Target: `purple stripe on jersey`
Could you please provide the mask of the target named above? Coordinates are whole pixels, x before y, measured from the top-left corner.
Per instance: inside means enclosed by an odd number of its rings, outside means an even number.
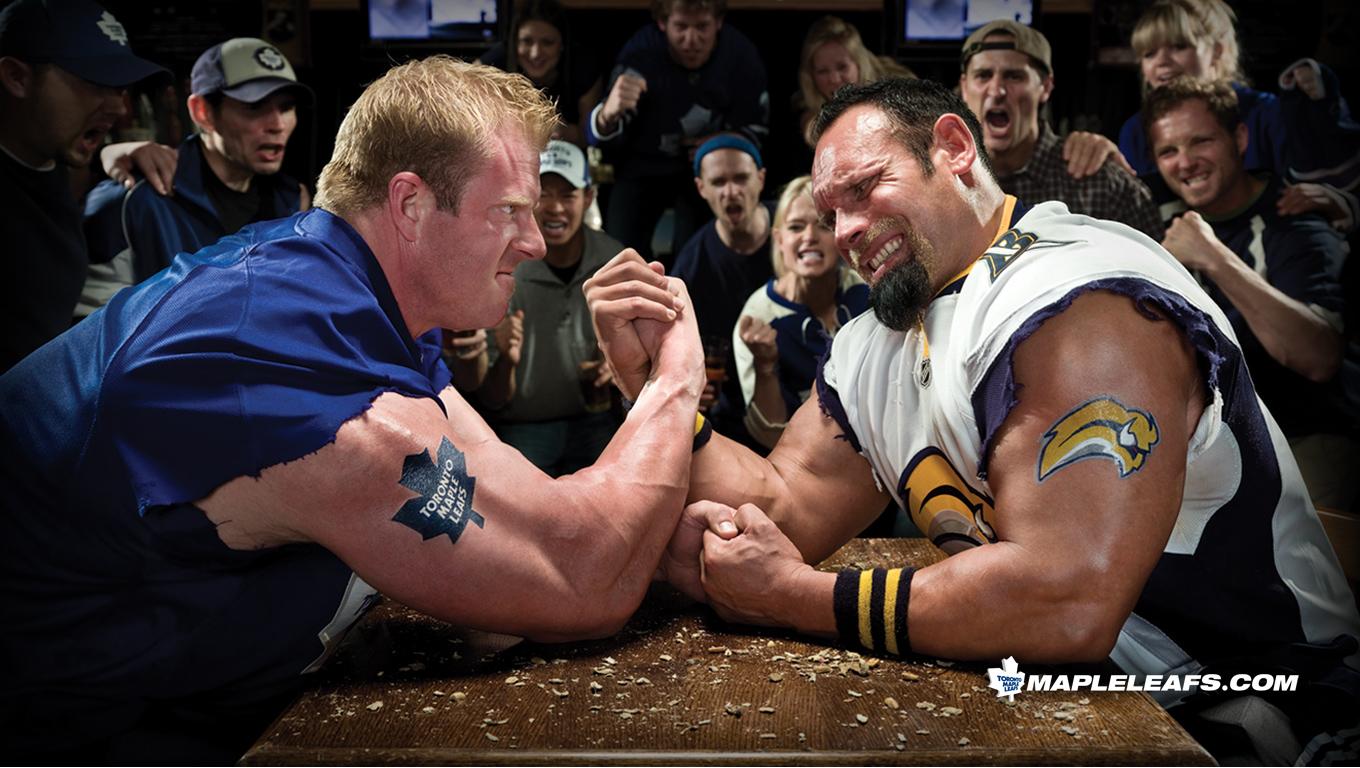
[[[845,439],[856,452],[862,452],[861,444],[850,425],[849,420],[836,390],[824,379],[824,368],[831,351],[832,345],[828,344],[824,353],[818,363],[815,381],[815,387],[818,395],[820,408],[824,416],[829,417],[841,427],[843,434],[838,436],[838,439]]]
[[[1209,317],[1183,297],[1140,278],[1106,278],[1079,286],[1059,300],[1035,312],[1011,336],[1004,349],[995,359],[971,398],[981,441],[978,474],[981,479],[986,477],[991,445],[995,435],[1015,404],[1014,355],[1019,345],[1035,333],[1044,322],[1066,310],[1076,298],[1092,291],[1107,291],[1127,296],[1133,300],[1140,311],[1150,319],[1161,319],[1162,314],[1177,322],[1197,353],[1207,384],[1211,391],[1218,385],[1219,370],[1226,353],[1219,348],[1219,338]]]

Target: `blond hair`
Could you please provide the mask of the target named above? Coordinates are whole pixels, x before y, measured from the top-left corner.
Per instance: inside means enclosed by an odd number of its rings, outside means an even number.
[[[858,70],[858,83],[866,83],[889,77],[916,77],[911,70],[887,56],[877,56],[868,51],[857,28],[839,17],[825,16],[810,27],[804,41],[800,55],[800,64],[798,76],[801,98],[804,109],[810,114],[815,114],[827,100],[816,88],[812,62],[815,53],[826,43],[839,43],[844,47]],[[811,145],[810,132],[805,132],[805,137]]]
[[[1186,45],[1197,47],[1202,43],[1218,46],[1218,55],[1215,61],[1204,62],[1206,79],[1248,84],[1241,65],[1241,54],[1235,30],[1236,17],[1232,9],[1221,0],[1159,0],[1144,12],[1136,24],[1131,39],[1131,47],[1139,58],[1161,46],[1172,45]]]
[[[811,190],[812,178],[809,174],[793,178],[783,189],[776,205],[772,221],[771,233],[778,233],[783,226],[787,217],[788,211],[794,201],[804,195],[811,197]],[[787,270],[783,262],[782,252],[777,237],[771,236],[771,261],[776,279],[783,277]]]
[[[440,208],[456,214],[466,186],[492,152],[492,139],[509,128],[518,128],[536,151],[544,149],[558,117],[552,104],[524,77],[483,65],[459,61],[443,54],[398,65],[367,87],[349,111],[338,130],[334,153],[319,177],[315,205],[341,215],[357,213],[384,201],[391,176],[403,171],[413,172],[429,185]]]

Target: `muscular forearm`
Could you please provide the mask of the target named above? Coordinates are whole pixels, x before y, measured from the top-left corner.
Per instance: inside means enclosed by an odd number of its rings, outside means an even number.
[[[710,500],[737,507],[744,503],[756,504],[777,522],[788,515],[783,480],[770,461],[757,455],[745,447],[721,435],[715,433],[707,445],[693,455],[687,502]]]
[[[1120,597],[1111,589],[1103,589],[1101,575],[1082,568],[1082,563],[1032,555],[1012,542],[997,542],[964,552],[916,572],[912,585],[908,621],[911,649],[918,653],[962,660],[996,659],[1009,655],[1039,663],[1069,663],[1101,660],[1108,655],[1133,604],[1110,605]]]
[[[1321,317],[1307,306],[1273,287],[1260,275],[1235,256],[1230,254],[1206,274],[1223,292],[1231,304],[1241,312],[1245,321],[1271,357],[1286,367],[1313,381],[1323,382],[1331,379],[1336,373],[1342,353],[1342,336]]]
[[[558,547],[550,554],[568,582],[597,606],[607,634],[617,630],[641,602],[684,505],[698,395],[693,385],[663,378],[648,384],[599,460],[590,468],[558,480],[554,493],[570,506],[585,535],[576,538],[572,547]]]
[[[821,441],[837,440],[824,434],[800,433],[799,419],[822,419],[821,413],[807,412],[807,403],[794,416],[768,460],[745,447],[715,433],[707,446],[695,453],[691,471],[688,501],[713,500],[735,507],[748,503],[760,507],[791,541],[807,563],[819,563],[864,528],[882,511],[888,496],[877,490],[868,465],[841,442],[831,444],[848,452],[836,459],[833,466],[812,466],[809,462]],[[831,473],[840,476],[845,484],[818,481]]]

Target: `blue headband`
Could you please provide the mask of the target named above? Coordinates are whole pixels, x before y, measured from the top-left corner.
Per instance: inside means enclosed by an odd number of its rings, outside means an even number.
[[[750,141],[742,137],[731,135],[718,135],[703,143],[695,153],[693,169],[696,178],[701,176],[701,162],[706,155],[718,149],[734,149],[744,152],[752,157],[758,169],[763,167],[763,162],[758,148]]]

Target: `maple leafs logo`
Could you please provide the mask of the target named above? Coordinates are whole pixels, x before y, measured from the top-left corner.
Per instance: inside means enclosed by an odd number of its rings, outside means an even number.
[[[472,508],[476,479],[467,473],[465,457],[446,437],[442,437],[437,456],[437,464],[431,461],[429,449],[405,457],[400,484],[420,495],[407,501],[392,519],[417,531],[425,541],[445,533],[454,544],[470,521],[480,528],[484,527],[485,519]]]
[[[112,41],[124,47],[128,46],[128,39],[124,28],[110,12],[104,11],[96,25],[105,36]]]
[[[1020,692],[1026,675],[1019,671],[1018,665],[1013,656],[1002,660],[1002,668],[988,668],[988,676],[990,680],[988,687],[997,691],[998,698],[1009,697],[1012,702],[1016,693]]]

